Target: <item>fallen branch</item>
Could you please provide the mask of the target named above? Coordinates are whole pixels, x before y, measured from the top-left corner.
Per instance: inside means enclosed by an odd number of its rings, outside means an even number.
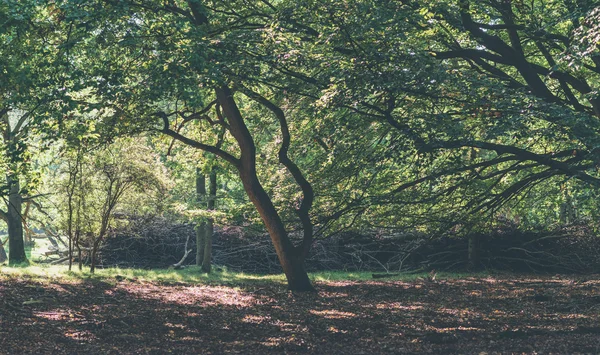
[[[183,264],[188,256],[192,251],[192,249],[188,249],[188,245],[190,238],[190,236],[189,233],[186,239],[185,247],[184,248],[185,252],[183,256],[179,262],[175,264],[172,265],[172,268],[177,269],[181,269]]]
[[[53,261],[49,263],[51,264],[49,265],[52,265],[59,264],[59,263],[67,261],[69,258],[69,256],[67,256]]]

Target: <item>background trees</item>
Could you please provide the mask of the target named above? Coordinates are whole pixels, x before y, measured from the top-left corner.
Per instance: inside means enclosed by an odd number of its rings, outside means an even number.
[[[69,238],[68,260],[71,262],[76,251],[80,270],[84,261],[84,250],[93,273],[96,266],[98,250],[103,242],[115,227],[126,222],[129,215],[157,214],[163,207],[165,193],[169,184],[168,176],[157,155],[152,152],[148,146],[124,138],[106,147],[88,147],[82,141],[77,149],[63,152],[58,166],[54,167],[54,175],[47,188],[54,191],[53,204],[60,207],[55,223],[56,227]]]
[[[0,30],[1,51],[0,56],[0,113],[2,137],[2,164],[5,171],[5,182],[2,195],[7,207],[0,212],[0,216],[7,223],[9,240],[9,258],[11,264],[27,263],[23,240],[23,217],[22,204],[24,199],[32,199],[33,178],[29,173],[33,150],[42,148],[45,144],[39,141],[34,142],[32,135],[44,132],[48,133],[48,112],[53,110],[55,115],[62,111],[62,105],[56,101],[61,80],[60,73],[61,62],[60,57],[61,50],[55,46],[57,35],[47,20],[44,5],[36,2],[5,1],[0,4],[0,15],[2,19]]]

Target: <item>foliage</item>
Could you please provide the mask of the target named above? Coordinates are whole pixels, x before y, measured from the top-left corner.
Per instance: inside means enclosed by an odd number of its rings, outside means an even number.
[[[77,150],[65,148],[61,153],[60,165],[54,167],[53,175],[46,188],[53,191],[53,205],[59,207],[53,214],[55,215],[54,228],[68,237],[71,241],[70,245],[79,250],[79,263],[83,262],[81,254],[81,247],[88,248],[94,254],[102,241],[114,228],[125,221],[127,216],[158,214],[167,207],[162,203],[170,183],[168,174],[157,155],[153,153],[148,146],[130,139],[120,139],[110,145],[91,150],[82,143]]]
[[[8,70],[2,74],[3,107],[10,108],[13,120],[26,116],[32,131],[4,148],[26,161],[42,161],[33,145],[45,150],[49,138],[60,134],[68,147],[84,147],[80,157],[96,167],[108,163],[91,152],[118,137],[145,133],[138,149],[144,155],[160,154],[155,166],[165,166],[173,176],[168,202],[153,207],[149,197],[130,192],[121,208],[136,213],[166,213],[181,219],[217,218],[221,224],[260,225],[260,220],[269,222],[303,256],[313,237],[323,238],[350,230],[386,236],[401,232],[459,236],[492,231],[506,219],[518,221],[521,230],[550,230],[557,225],[583,221],[596,230],[599,143],[598,58],[598,10],[593,1],[500,2],[446,1],[220,1],[60,1],[2,2],[1,12],[10,20],[2,25],[2,62]],[[218,212],[202,213],[193,185],[196,171],[206,172],[219,170]],[[260,186],[265,206],[244,195],[251,186]],[[85,208],[99,210],[101,197],[95,194]],[[65,232],[66,209],[55,213]],[[138,156],[116,155],[118,159],[144,161]]]

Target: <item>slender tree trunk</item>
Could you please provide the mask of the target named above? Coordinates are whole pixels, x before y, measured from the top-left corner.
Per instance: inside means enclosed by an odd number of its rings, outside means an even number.
[[[4,245],[0,239],[0,264],[1,264],[8,260],[8,256],[4,247]]]
[[[83,267],[82,251],[80,243],[80,231],[76,231],[76,237],[74,241],[75,247],[77,248],[78,266],[79,271],[82,271]]]
[[[204,251],[206,235],[206,226],[204,222],[201,222],[196,228],[196,266],[202,266],[204,261],[204,257],[205,251]],[[198,203],[203,203],[205,199],[206,194],[205,177],[200,168],[196,168],[196,195]]]
[[[29,246],[32,247],[33,245],[33,241],[32,234],[33,236],[33,231],[28,227],[27,222],[30,210],[30,202],[26,202],[28,203],[25,203],[25,209],[23,213],[22,214],[22,223],[24,231],[24,240],[25,246]]]
[[[9,187],[9,194],[8,205],[7,220],[9,240],[9,265],[15,265],[28,263],[25,251],[25,247],[23,237],[23,224],[21,211],[22,209],[22,197],[20,193],[20,187],[18,179],[8,175],[7,180]]]
[[[206,235],[206,224],[207,223],[203,222],[196,226],[196,243],[197,247],[196,254],[196,265],[198,266],[202,266],[204,259],[204,251]]]
[[[479,269],[481,266],[480,258],[481,252],[481,245],[480,236],[476,234],[470,234],[468,240],[468,256],[469,268],[473,270]]]
[[[91,255],[91,260],[90,273],[95,273],[96,266],[97,262],[97,257],[99,249],[107,233],[108,220],[108,216],[105,216],[101,228],[99,235],[93,242],[92,246]]]
[[[68,270],[70,271],[72,270],[73,260],[73,242],[71,236],[69,236],[68,245],[68,259],[69,257]]]
[[[99,247],[100,242],[100,238],[98,238],[93,244],[92,250],[91,252],[91,256],[90,273],[94,274],[95,273],[96,265],[97,252]]]
[[[206,225],[206,229],[204,243],[204,254],[202,266],[202,271],[207,273],[211,273],[211,263],[212,245],[212,241],[214,230],[214,222],[213,218],[208,218]],[[215,167],[213,167],[210,174],[209,179],[209,194],[208,198],[207,207],[209,211],[214,211],[216,202],[217,178],[217,172]]]
[[[201,267],[201,271],[205,273],[211,273],[211,267],[212,259],[211,261],[212,249],[212,242],[213,228],[214,230],[213,224],[213,220],[209,219],[206,223],[203,223],[204,229],[204,243],[202,248],[203,254],[202,262]]]

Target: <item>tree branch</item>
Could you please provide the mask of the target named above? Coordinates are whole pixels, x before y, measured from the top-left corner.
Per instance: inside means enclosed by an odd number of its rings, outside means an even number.
[[[313,239],[313,225],[310,218],[309,212],[312,207],[314,199],[314,192],[312,186],[306,179],[297,165],[289,158],[288,153],[289,147],[291,142],[291,138],[285,114],[281,108],[269,100],[257,93],[244,87],[244,93],[250,98],[256,101],[267,108],[275,115],[279,122],[282,135],[282,143],[278,153],[279,161],[285,166],[301,189],[303,194],[303,198],[300,207],[295,210],[302,223],[304,236],[303,241],[299,248],[302,257],[305,257],[309,250]]]
[[[168,135],[173,138],[178,140],[189,146],[206,151],[222,158],[236,167],[240,164],[240,160],[232,155],[214,146],[208,145],[194,140],[186,137],[175,131],[169,128],[169,122],[168,115],[163,112],[157,112],[155,115],[159,117],[163,120],[164,125],[161,132]]]

